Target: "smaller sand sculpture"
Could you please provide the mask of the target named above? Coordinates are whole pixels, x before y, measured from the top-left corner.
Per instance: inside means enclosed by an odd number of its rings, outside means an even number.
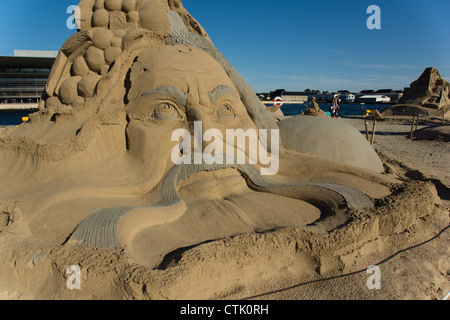
[[[422,116],[437,116],[442,115],[442,112],[446,113],[450,104],[450,97],[449,92],[450,84],[442,77],[437,69],[431,67],[426,69],[418,79],[411,83],[410,88],[405,88],[403,97],[399,100],[399,104],[390,107],[385,110],[385,114],[388,116],[395,115],[404,115],[419,114]]]
[[[327,116],[325,111],[324,113],[324,111],[320,109],[320,107],[316,101],[316,99],[317,98],[313,97],[311,99],[311,107],[308,107],[306,111],[304,113],[305,115],[320,116]]]
[[[450,105],[449,92],[449,83],[442,77],[437,69],[430,67],[432,68],[427,68],[417,80],[411,83],[410,88],[405,88],[404,95],[399,101],[400,104],[412,104],[437,109],[441,109],[446,106]]]

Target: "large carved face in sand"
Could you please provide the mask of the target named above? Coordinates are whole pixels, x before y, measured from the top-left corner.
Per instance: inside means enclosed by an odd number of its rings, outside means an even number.
[[[202,123],[202,133],[214,128],[224,135],[227,129],[241,130],[278,129],[275,117],[265,109],[254,92],[213,45],[203,30],[187,13],[177,1],[150,0],[137,2],[95,1],[85,1],[80,4],[87,13],[92,12],[91,24],[82,23],[82,29],[65,43],[50,76],[40,117],[35,116],[30,123],[16,131],[17,136],[26,135],[31,139],[41,139],[47,148],[37,149],[53,157],[62,146],[51,142],[61,142],[61,132],[73,140],[66,144],[70,152],[57,158],[63,162],[47,164],[52,170],[39,169],[38,173],[52,172],[53,184],[58,186],[56,196],[47,197],[32,226],[39,230],[41,216],[46,216],[46,207],[58,218],[68,216],[72,224],[60,226],[72,240],[96,247],[125,248],[138,262],[155,267],[173,250],[240,234],[250,234],[285,227],[302,227],[314,223],[325,223],[325,230],[336,227],[346,221],[343,211],[372,207],[372,199],[358,189],[363,183],[352,181],[351,175],[341,178],[339,184],[334,183],[335,177],[326,173],[338,170],[351,173],[355,170],[309,157],[300,159],[286,155],[280,155],[288,159],[275,183],[260,174],[260,164],[187,164],[175,165],[171,156],[179,141],[172,141],[173,132],[182,128],[192,135],[197,121]],[[109,125],[100,125],[108,115],[114,118]],[[71,200],[74,205],[74,215],[66,212]],[[383,187],[377,186],[375,194],[386,192]],[[202,150],[209,144],[202,139]]]
[[[233,83],[218,62],[202,50],[183,46],[164,46],[160,48],[148,49],[141,53],[131,72],[131,88],[127,98],[131,101],[127,106],[127,111],[129,124],[127,130],[130,154],[151,166],[155,174],[163,174],[166,167],[173,165],[171,158],[171,152],[178,142],[172,142],[172,133],[178,129],[187,129],[192,133],[195,121],[201,121],[203,133],[209,129],[216,129],[224,133],[226,129],[252,129],[257,130],[256,126],[249,116]]]
[[[145,49],[139,54],[130,71],[130,87],[127,98],[130,102],[126,105],[128,124],[127,128],[128,156],[141,163],[144,170],[148,170],[153,187],[159,184],[153,191],[159,192],[159,202],[148,203],[147,207],[106,208],[95,213],[82,222],[71,238],[94,246],[119,247],[125,246],[129,254],[139,262],[154,267],[165,264],[165,259],[172,251],[210,241],[239,234],[249,234],[284,227],[300,227],[320,220],[322,213],[336,216],[340,206],[356,209],[369,207],[373,204],[365,194],[346,186],[329,183],[274,183],[262,176],[256,166],[248,164],[215,165],[173,164],[170,154],[179,141],[172,141],[172,133],[178,129],[185,129],[192,133],[194,122],[201,121],[203,132],[213,128],[223,132],[229,129],[257,130],[257,126],[250,117],[233,82],[218,62],[207,53],[197,48],[176,45]],[[111,236],[98,240],[97,235],[106,231]],[[333,223],[334,227],[345,221],[341,216]],[[111,224],[111,219],[117,223]]]

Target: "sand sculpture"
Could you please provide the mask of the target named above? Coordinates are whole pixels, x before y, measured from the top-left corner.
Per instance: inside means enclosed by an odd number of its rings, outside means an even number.
[[[432,185],[425,183],[403,183],[394,176],[386,173],[380,160],[362,136],[349,144],[350,148],[340,148],[340,143],[348,143],[355,134],[338,129],[340,142],[335,143],[334,156],[325,156],[311,148],[305,151],[288,137],[300,133],[295,127],[306,118],[317,120],[299,138],[317,144],[331,138],[320,135],[333,124],[322,122],[326,118],[300,117],[281,121],[260,102],[252,89],[216,48],[200,24],[190,16],[179,0],[82,0],[81,29],[63,45],[53,68],[38,112],[30,117],[31,121],[0,135],[0,218],[1,286],[9,298],[14,291],[31,297],[50,298],[98,297],[103,298],[207,298],[223,296],[241,286],[259,284],[261,275],[252,271],[256,263],[268,266],[264,277],[269,281],[284,272],[284,264],[300,263],[299,272],[305,275],[316,269],[313,261],[321,261],[321,275],[343,271],[348,258],[347,254],[382,235],[398,234],[415,224],[420,217],[433,214],[436,193]],[[271,130],[279,129],[283,140],[279,150],[280,166],[277,175],[267,177],[260,174],[261,164],[174,164],[170,155],[179,142],[170,140],[174,129],[193,130],[194,121],[202,121],[203,128]],[[66,268],[74,264],[82,267],[84,291],[67,291],[64,283]],[[365,164],[353,160],[366,153]],[[275,265],[266,259],[282,256]],[[268,151],[274,153],[273,144],[268,143]],[[392,203],[401,203],[394,211]]]
[[[384,112],[387,115],[404,115],[419,114],[422,116],[441,116],[443,111],[445,114],[450,106],[450,84],[442,77],[437,69],[431,67],[425,69],[421,76],[411,84],[409,88],[405,88],[404,93],[398,104],[390,107]]]
[[[313,97],[311,99],[311,107],[308,107],[306,111],[304,113],[305,115],[320,116],[327,116],[325,111],[321,110],[320,107],[316,101],[316,99],[317,98]]]
[[[450,105],[449,84],[446,80],[442,78],[438,70],[434,68],[427,68],[417,80],[411,83],[410,88],[406,88],[404,92],[404,96],[400,99],[399,103],[420,105],[431,108],[439,109]]]

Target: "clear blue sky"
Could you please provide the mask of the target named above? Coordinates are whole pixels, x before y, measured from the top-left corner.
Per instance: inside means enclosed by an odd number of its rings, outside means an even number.
[[[185,7],[204,27],[217,47],[257,92],[266,92],[280,88],[299,91],[307,88],[334,91],[341,89],[355,90],[388,88],[402,89],[418,78],[425,68],[431,66],[436,67],[446,79],[450,80],[450,0],[248,0],[182,0]],[[58,50],[63,43],[73,32],[65,27],[68,16],[66,10],[69,5],[78,4],[78,0],[0,0],[0,9],[2,16],[0,23],[0,55],[13,55],[13,49],[40,50]],[[381,30],[369,30],[365,25],[370,15],[365,12],[371,4],[381,7]]]

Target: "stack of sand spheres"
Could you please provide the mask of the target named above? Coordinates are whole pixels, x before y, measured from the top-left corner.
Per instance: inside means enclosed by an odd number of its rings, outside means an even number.
[[[80,16],[75,15],[78,32],[69,39],[62,47],[60,53],[52,70],[43,98],[40,108],[44,113],[57,114],[69,114],[78,109],[82,109],[98,92],[98,84],[112,69],[117,58],[121,56],[127,45],[146,32],[154,32],[167,37],[170,32],[170,26],[164,11],[168,9],[178,11],[187,23],[191,30],[195,30],[205,38],[209,38],[199,24],[188,14],[179,1],[171,0],[166,4],[159,1],[135,0],[84,0],[79,4]]]
[[[86,1],[82,4],[82,21],[77,21],[81,28],[89,30],[77,33],[77,40],[86,42],[80,47],[73,47],[68,44],[62,47],[62,54],[58,58],[58,64],[64,65],[65,69],[60,78],[50,77],[53,81],[48,84],[46,91],[48,98],[45,105],[48,108],[58,108],[63,109],[68,107],[81,108],[87,100],[93,97],[98,83],[102,76],[107,74],[116,58],[122,54],[122,44],[125,33],[123,27],[128,26],[136,28],[139,21],[139,14],[136,7],[136,1],[107,1]],[[64,57],[72,57],[68,62]],[[57,67],[54,72],[60,71]]]

